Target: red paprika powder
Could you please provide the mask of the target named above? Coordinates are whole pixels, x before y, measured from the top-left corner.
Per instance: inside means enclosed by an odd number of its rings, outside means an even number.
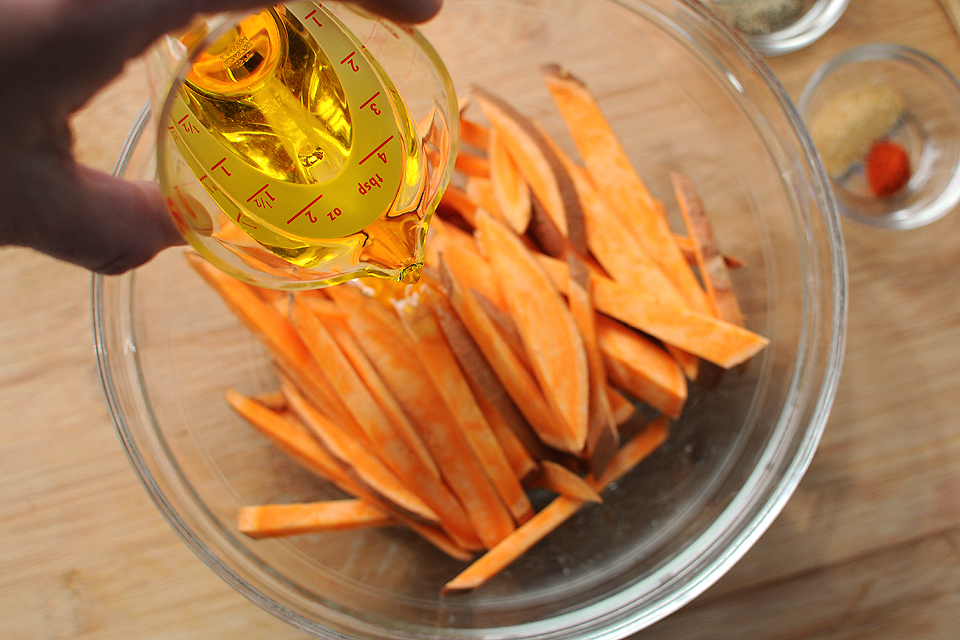
[[[909,156],[902,146],[888,140],[883,140],[874,144],[865,160],[865,170],[868,183],[873,194],[878,197],[886,197],[894,194],[906,185],[909,180],[911,172]]]

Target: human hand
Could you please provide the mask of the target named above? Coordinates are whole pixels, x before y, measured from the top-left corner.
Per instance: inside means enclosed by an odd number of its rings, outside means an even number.
[[[161,249],[184,242],[171,221],[156,183],[124,180],[78,164],[72,155],[71,115],[121,72],[126,61],[140,54],[163,33],[185,26],[196,13],[251,8],[263,5],[265,0],[0,0],[0,85],[5,89],[0,111],[4,132],[0,140],[0,245],[28,246],[54,257],[105,274],[119,274],[147,262]],[[439,11],[441,0],[356,0],[371,11],[400,22],[423,22]]]

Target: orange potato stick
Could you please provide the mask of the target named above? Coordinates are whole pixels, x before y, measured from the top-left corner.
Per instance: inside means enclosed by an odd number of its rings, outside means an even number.
[[[554,65],[546,65],[543,70],[546,85],[582,157],[600,196],[612,210],[623,218],[626,227],[645,248],[648,256],[660,265],[664,274],[674,282],[678,291],[691,309],[703,313],[708,309],[706,296],[673,240],[673,235],[661,204],[654,199],[631,163],[630,159],[593,96],[582,82]]]
[[[337,393],[366,435],[365,443],[375,443],[374,454],[415,492],[418,483],[429,477],[439,480],[439,474],[425,447],[413,428],[404,423],[391,419],[345,354],[327,327],[314,310],[323,311],[331,301],[306,301],[300,300],[293,307],[294,321],[310,351],[333,382]]]
[[[315,408],[289,383],[285,382],[282,387],[292,409],[331,453],[343,464],[353,471],[364,483],[390,502],[413,516],[432,522],[438,522],[439,518],[436,512],[385,465],[369,448],[366,444],[356,440],[354,434],[324,416]]]
[[[458,317],[512,401],[532,428],[540,441],[549,446],[555,446],[558,440],[562,446],[563,438],[553,435],[564,431],[558,424],[559,418],[555,416],[531,372],[516,354],[474,297],[465,293],[455,275],[441,263],[441,273],[449,299]]]
[[[474,454],[516,522],[523,522],[532,515],[532,506],[477,401],[438,322],[427,305],[413,302],[395,304],[402,324],[416,344],[416,351],[421,363],[455,417]]]
[[[441,254],[444,261],[466,290],[475,289],[500,309],[506,309],[506,303],[493,275],[492,267],[484,256],[480,253],[473,236],[451,225],[434,220],[430,225],[436,227],[436,232],[428,246],[432,252],[430,264],[434,269],[439,269]]]
[[[664,304],[646,293],[615,282],[607,278],[591,274],[595,304],[598,311],[644,332],[666,343],[703,358],[723,368],[728,369],[744,362],[763,349],[770,342],[765,338],[746,329],[718,319],[713,316],[694,312],[686,308]],[[540,260],[558,288],[566,289],[567,269],[563,262],[541,255]]]
[[[600,315],[597,319],[598,339],[611,383],[637,400],[644,402],[671,418],[679,418],[686,400],[688,391],[687,380],[676,361],[660,346],[635,330],[605,316]]]
[[[565,160],[566,155],[552,137],[543,130],[535,120],[532,125],[538,131],[541,138],[548,148],[556,162],[555,171],[568,175],[562,175],[560,179],[567,189],[572,189],[570,196],[572,204],[566,208],[566,219],[567,225],[565,235],[568,242],[568,248],[581,256],[588,256],[584,210],[579,191],[572,175],[568,174],[570,166]]]
[[[547,458],[549,453],[515,403],[478,345],[474,340],[456,312],[449,298],[436,292],[432,287],[424,290],[426,301],[430,306],[491,426],[496,430],[504,426],[511,431],[535,467],[537,459]],[[522,459],[518,452],[513,452],[514,468],[524,471],[517,476],[523,478],[529,463]],[[500,441],[509,455],[509,441],[501,436]],[[545,401],[541,401],[546,412]]]
[[[357,497],[366,497],[370,493],[346,474],[338,462],[317,441],[295,417],[273,410],[230,388],[226,393],[226,399],[236,412],[276,445],[281,450],[307,470],[321,478],[330,481],[343,491]]]
[[[436,483],[441,481],[440,472],[419,433],[360,347],[351,333],[346,328],[330,326],[331,334],[353,367],[367,386],[375,400],[416,455],[423,467],[422,477]]]
[[[446,207],[454,211],[467,223],[471,226],[475,226],[474,221],[475,213],[478,207],[477,203],[462,189],[454,185],[449,185],[442,195],[438,210]]]
[[[544,140],[540,131],[532,122],[500,98],[480,88],[474,87],[474,96],[492,126],[501,131],[501,139],[532,191],[543,204],[556,226],[566,236],[568,229],[568,209],[580,207],[572,182],[550,147]]]
[[[589,402],[589,377],[583,341],[570,312],[548,276],[516,234],[508,228],[490,217],[481,215],[478,219],[478,238],[493,267],[506,299],[511,315],[524,342],[529,361],[543,394],[558,420],[552,423],[560,428],[551,432],[538,433],[545,443],[562,451],[578,453],[586,443]]]
[[[213,266],[195,253],[186,253],[187,261],[220,296],[228,307],[253,334],[261,340],[272,356],[294,368],[309,368],[311,361],[310,354],[291,323],[259,295],[256,288],[235,279]]]
[[[587,501],[562,495],[556,498],[497,546],[482,555],[462,572],[443,587],[443,593],[453,593],[473,590],[485,583],[554,530],[580,509]],[[615,454],[603,475],[598,480],[588,476],[587,481],[596,492],[601,492],[652,453],[665,441],[669,431],[669,421],[661,416],[653,421],[643,430],[624,444]]]
[[[347,421],[352,420],[343,408],[325,375],[311,356],[292,323],[256,293],[255,288],[231,277],[210,264],[197,255],[190,253],[186,257],[191,265],[223,299],[227,306],[240,320],[264,345],[277,362],[280,368],[297,381],[300,386],[318,406],[323,406],[327,412],[333,412],[336,419]]]
[[[274,411],[281,411],[287,408],[286,398],[281,391],[278,390],[257,395],[254,399],[260,404]]]
[[[647,250],[618,215],[614,214],[600,196],[587,171],[575,163],[557,147],[556,152],[571,176],[580,198],[584,219],[586,242],[591,253],[606,273],[619,282],[640,288],[666,303],[681,306],[688,304],[675,285],[658,264],[648,255]],[[697,358],[668,345],[669,350],[683,367],[688,379],[695,379],[698,371]]]
[[[744,325],[744,317],[735,294],[731,277],[716,242],[711,224],[692,179],[685,174],[673,173],[672,180],[675,192],[681,212],[693,243],[696,260],[713,312],[719,318],[740,326]]]
[[[541,462],[540,472],[533,478],[531,485],[546,489],[557,494],[589,502],[602,503],[603,499],[600,495],[588,482],[565,466],[550,460]]]
[[[486,474],[476,459],[449,408],[421,365],[415,350],[401,326],[398,318],[390,309],[369,298],[363,301],[354,296],[353,307],[348,320],[351,330],[385,383],[423,437],[424,442],[438,466],[443,479],[462,504],[469,520],[484,546],[491,546],[515,529],[515,523]]]
[[[255,401],[230,389],[227,393],[227,401],[253,426],[274,442],[277,447],[314,474],[333,483],[342,490],[390,513],[398,520],[453,558],[465,561],[471,559],[471,554],[455,542],[441,530],[434,526],[412,519],[385,502],[371,491],[347,475],[337,461],[329,454],[294,416],[273,412]]]
[[[348,322],[348,312],[331,299],[321,303],[309,301],[310,308],[324,324],[330,336],[380,408],[392,424],[395,431],[407,444],[419,462],[414,461],[408,464],[426,467],[408,471],[401,475],[411,474],[416,477],[429,477],[436,481],[440,480],[440,472],[421,437],[356,341],[349,329]],[[350,294],[365,297],[358,288],[350,284],[346,284],[326,290],[337,295]],[[342,291],[340,287],[349,288]]]
[[[498,219],[504,220],[499,204],[495,198],[492,181],[486,177],[471,177],[466,181],[465,190],[467,194],[473,201],[477,203],[478,209],[486,211]],[[475,213],[473,226],[475,227]]]
[[[372,527],[378,527],[396,524],[396,520],[387,512],[360,499],[341,499],[319,502],[245,506],[240,509],[238,517],[238,527],[241,532],[253,538],[258,539]]]
[[[455,159],[455,169],[467,176],[472,176],[486,178],[490,178],[490,165],[486,156],[461,149],[459,150]]]
[[[623,424],[635,415],[637,410],[635,405],[619,391],[608,384],[607,389],[608,399],[615,422],[618,426]]]
[[[568,254],[569,283],[568,288],[568,304],[575,322],[581,334],[587,359],[589,379],[589,410],[587,435],[583,456],[589,462],[591,472],[597,473],[603,470],[619,444],[619,436],[607,395],[607,374],[597,337],[596,316],[592,301],[591,288],[588,267],[573,254]]]
[[[475,391],[477,403],[484,415],[491,429],[501,446],[517,478],[521,483],[538,469],[539,464],[528,451],[502,414],[481,391]],[[518,524],[522,524],[522,520],[518,520]]]
[[[460,141],[478,150],[486,150],[489,146],[489,142],[490,128],[471,119],[466,117],[461,113],[460,122]]]
[[[473,297],[489,317],[516,355],[525,365],[529,367],[527,356],[523,345],[523,341],[512,319],[509,314],[494,304],[480,292],[476,290],[470,290],[468,294]]]
[[[537,196],[531,196],[531,217],[526,234],[535,244],[538,249],[547,254],[562,260],[567,252],[574,251],[571,244],[561,230],[557,227]]]
[[[525,233],[530,222],[532,205],[530,189],[519,169],[505,146],[501,141],[497,128],[490,131],[488,143],[488,151],[490,175],[494,197],[498,205],[503,218],[514,231],[519,234]]]

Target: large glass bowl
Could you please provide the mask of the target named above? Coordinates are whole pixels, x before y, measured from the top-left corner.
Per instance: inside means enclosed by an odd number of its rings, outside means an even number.
[[[444,58],[462,98],[473,83],[510,99],[519,110],[534,117],[572,153],[573,148],[541,82],[540,65],[557,62],[587,81],[653,193],[678,221],[669,172],[682,169],[698,184],[721,247],[746,263],[733,274],[749,328],[770,338],[770,346],[747,364],[727,372],[711,389],[697,384],[667,443],[605,494],[605,503],[587,507],[475,593],[440,597],[440,587],[463,567],[399,528],[255,541],[238,532],[236,518],[239,505],[320,499],[338,495],[283,456],[233,413],[223,399],[228,386],[250,395],[275,389],[269,356],[190,269],[179,250],[169,250],[135,273],[94,280],[93,303],[97,350],[107,398],[130,459],[156,503],[188,545],[233,587],[272,613],[318,636],[329,638],[623,638],[687,604],[727,571],[768,527],[793,492],[814,453],[832,403],[842,356],[846,302],[845,264],[838,221],[825,175],[792,104],[756,54],[700,4],[678,0],[447,0],[439,18],[421,29]],[[134,130],[117,172],[128,177],[153,177],[153,131],[143,121]]]

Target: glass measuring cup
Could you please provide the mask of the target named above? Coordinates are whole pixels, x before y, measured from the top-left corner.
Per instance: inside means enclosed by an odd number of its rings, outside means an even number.
[[[157,175],[169,209],[183,236],[201,256],[235,277],[259,286],[281,289],[316,288],[368,275],[412,283],[420,276],[427,226],[450,176],[455,158],[459,120],[454,87],[438,55],[417,30],[381,19],[347,3],[292,2],[253,12],[199,17],[184,33],[165,36],[146,55],[152,90],[151,103],[157,126]]]

